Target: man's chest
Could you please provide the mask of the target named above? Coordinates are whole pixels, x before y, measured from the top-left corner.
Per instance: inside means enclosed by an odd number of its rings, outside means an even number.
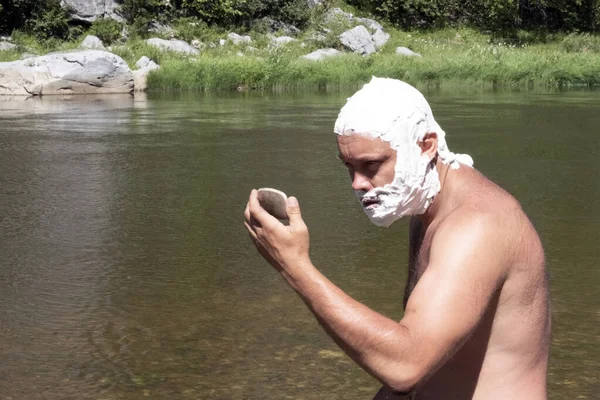
[[[409,242],[408,278],[405,291],[404,302],[405,306],[413,290],[417,284],[421,276],[425,273],[428,264],[432,241],[435,230],[430,227],[424,230],[420,223],[411,223]]]

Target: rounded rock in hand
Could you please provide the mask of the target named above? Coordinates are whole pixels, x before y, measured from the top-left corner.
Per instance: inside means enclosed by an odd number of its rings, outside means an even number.
[[[287,197],[285,193],[281,191],[271,188],[259,188],[257,195],[260,205],[270,214],[279,219],[285,220],[289,218],[288,217],[286,210]]]

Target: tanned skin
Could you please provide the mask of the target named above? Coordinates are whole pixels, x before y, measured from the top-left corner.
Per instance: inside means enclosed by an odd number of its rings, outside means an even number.
[[[287,211],[291,225],[285,226],[259,206],[255,189],[251,193],[245,212],[245,225],[258,251],[284,278],[303,300],[326,331],[357,364],[384,385],[374,399],[426,399],[541,400],[547,398],[546,384],[550,331],[550,314],[548,286],[543,249],[537,233],[517,201],[508,193],[474,169],[463,165],[458,169],[452,169],[437,159],[437,135],[429,133],[419,145],[423,154],[434,160],[441,182],[441,190],[425,213],[410,220],[409,276],[404,299],[405,315],[398,323],[354,300],[322,275],[312,263],[309,256],[309,235],[296,198],[288,198]],[[366,191],[393,182],[396,154],[386,142],[358,135],[337,137],[339,157],[347,167],[355,190]]]

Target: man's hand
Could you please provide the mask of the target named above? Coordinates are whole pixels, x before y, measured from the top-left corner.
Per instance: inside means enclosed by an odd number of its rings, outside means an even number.
[[[309,235],[307,227],[302,219],[297,199],[293,197],[288,198],[286,210],[290,221],[289,227],[283,224],[260,206],[257,195],[257,191],[252,189],[245,211],[245,225],[256,248],[263,257],[280,272],[284,272],[288,275],[293,275],[294,268],[310,263],[309,254]]]

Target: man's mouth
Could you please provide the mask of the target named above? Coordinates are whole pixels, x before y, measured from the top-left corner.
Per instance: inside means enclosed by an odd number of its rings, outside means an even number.
[[[379,200],[377,199],[367,199],[363,198],[361,202],[364,208],[368,208],[376,205],[379,204]]]

